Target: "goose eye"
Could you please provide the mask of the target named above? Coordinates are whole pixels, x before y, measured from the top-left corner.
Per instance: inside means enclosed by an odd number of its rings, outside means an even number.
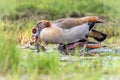
[[[32,33],[34,33],[34,34],[38,31],[35,29],[36,28],[32,29]]]

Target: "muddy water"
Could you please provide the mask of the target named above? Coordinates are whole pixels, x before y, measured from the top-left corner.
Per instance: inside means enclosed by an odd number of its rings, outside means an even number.
[[[61,62],[65,62],[70,61],[70,62],[77,61],[79,62],[81,59],[85,59],[88,60],[86,59],[90,60],[100,57],[101,57],[102,54],[104,58],[105,57],[104,59],[107,60],[115,60],[120,58],[118,57],[120,54],[120,48],[118,47],[117,49],[113,49],[106,47],[100,47],[102,48],[90,49],[85,49],[85,52],[81,52],[83,53],[79,52],[81,50],[78,50],[77,56],[78,54],[79,56],[80,57],[76,58],[73,56],[69,55],[61,54],[60,58],[59,58]],[[44,48],[46,48],[46,51],[42,52],[40,52],[38,53],[37,51],[35,46],[31,46],[28,44],[22,47],[24,49],[28,49],[33,51],[33,53],[37,53],[37,54],[44,53],[50,53],[51,52],[58,53],[57,45],[53,46],[54,45],[48,45]],[[112,55],[110,54],[115,55],[117,56],[115,57],[109,57]],[[107,54],[106,58],[104,55],[104,54]],[[73,54],[75,53],[70,53]],[[104,60],[103,63],[104,65]]]

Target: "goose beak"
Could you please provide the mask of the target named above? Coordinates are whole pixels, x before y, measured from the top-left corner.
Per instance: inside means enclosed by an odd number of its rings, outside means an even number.
[[[37,42],[38,38],[38,36],[32,36],[32,40],[35,42]]]

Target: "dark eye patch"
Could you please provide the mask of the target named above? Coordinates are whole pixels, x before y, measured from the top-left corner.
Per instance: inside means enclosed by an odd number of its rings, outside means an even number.
[[[36,28],[32,29],[32,33],[34,33],[34,34],[38,31],[35,29]]]

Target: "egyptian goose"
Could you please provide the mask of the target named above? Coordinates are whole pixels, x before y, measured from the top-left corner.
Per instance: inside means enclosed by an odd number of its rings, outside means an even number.
[[[87,22],[85,21],[90,22],[94,22],[95,18],[96,18],[97,21],[97,17],[95,16],[88,16],[90,17],[76,18],[67,18],[59,19],[53,22],[52,24],[60,27],[64,29],[67,29],[77,25],[77,26],[83,24]],[[91,29],[88,35],[90,37],[94,38],[96,41],[101,42],[105,40],[107,36],[107,35],[103,33],[92,29],[92,31]],[[101,23],[103,22],[99,20],[94,23]],[[86,20],[89,19],[89,21]]]
[[[38,39],[39,38],[43,41],[47,43],[58,44],[62,43],[65,44],[73,43],[83,39],[85,39],[89,36],[94,38],[99,41],[99,40],[102,41],[107,37],[105,36],[106,35],[102,36],[102,40],[100,36],[100,38],[93,34],[96,33],[100,33],[100,32],[93,30],[92,29],[96,22],[97,23],[101,23],[101,21],[97,18],[99,17],[93,16],[88,16],[90,17],[76,18],[70,18],[60,19],[52,23],[50,23],[50,22],[46,20],[42,20],[38,22],[32,30],[32,33],[34,34],[32,34],[35,39],[36,42]]]
[[[66,18],[57,20],[53,22],[53,25],[55,25],[65,29],[70,28],[71,27],[70,23],[71,24],[73,25],[71,26],[75,26],[80,23],[81,22],[82,25],[82,20],[83,20],[83,24],[84,22],[84,20],[88,18],[89,18],[93,19],[91,18],[95,19],[92,17],[94,17],[96,16],[92,16],[90,17],[83,17],[83,18],[82,17],[80,21],[79,22],[79,23],[76,22],[76,24],[74,24],[74,20],[75,21],[78,21],[75,19],[79,19],[81,18],[79,18]],[[107,36],[107,35],[101,32],[91,29],[89,33],[88,32],[88,37],[92,37],[93,38],[100,43],[101,42],[105,40]],[[58,47],[58,48],[61,52],[61,50],[66,50],[66,49],[70,50],[75,48],[76,43],[79,45],[77,46],[83,46],[85,43],[85,41],[79,41],[77,42],[68,44],[60,44]],[[85,47],[90,48],[99,48],[102,46],[98,44],[99,45],[88,45]],[[101,21],[97,21],[96,23],[103,23]]]

